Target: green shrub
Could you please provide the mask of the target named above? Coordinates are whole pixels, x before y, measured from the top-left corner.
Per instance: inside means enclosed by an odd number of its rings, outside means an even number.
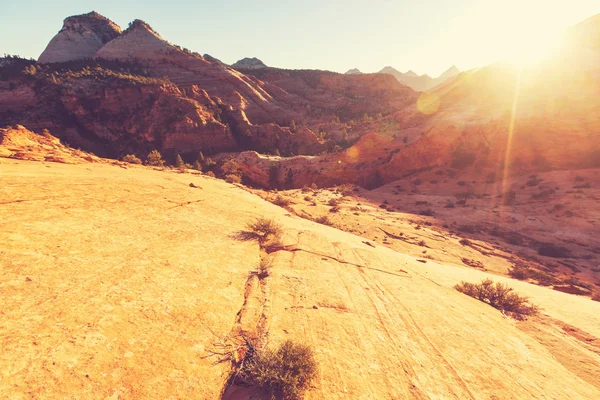
[[[122,161],[125,162],[132,164],[136,164],[140,165],[142,164],[142,160],[140,160],[137,156],[130,154],[127,155],[123,157],[122,156]]]
[[[494,283],[491,279],[486,279],[477,284],[465,282],[464,281],[454,286],[456,290],[486,303],[512,317],[518,319],[524,319],[525,316],[539,314],[539,309],[537,306],[530,304],[527,298],[519,295],[511,288],[506,285],[499,282]]]
[[[243,362],[237,376],[246,384],[260,390],[270,399],[296,400],[301,399],[317,375],[317,364],[311,347],[288,340],[281,344],[277,350],[265,349],[257,349]]]

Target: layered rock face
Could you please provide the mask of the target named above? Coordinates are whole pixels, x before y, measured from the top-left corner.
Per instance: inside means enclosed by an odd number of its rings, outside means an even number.
[[[108,19],[95,12],[92,12],[87,14],[66,18],[61,30],[50,42],[39,58],[39,63],[57,63],[93,57],[102,46],[118,36],[121,32],[121,28]]]

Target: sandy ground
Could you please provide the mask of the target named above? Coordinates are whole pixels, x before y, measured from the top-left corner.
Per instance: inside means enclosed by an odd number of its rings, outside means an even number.
[[[422,264],[424,247],[406,252],[367,242],[371,240],[298,217],[238,187],[204,176],[95,164],[68,165],[4,159],[0,166],[0,220],[1,315],[0,398],[81,399],[219,399],[231,367],[207,355],[241,331],[256,334],[271,346],[288,337],[313,346],[319,365],[319,376],[306,399],[430,399],[600,399],[600,307],[600,303],[457,264],[454,257],[444,261],[442,250]],[[488,276],[505,281],[544,309],[540,316],[521,322],[506,318],[497,310],[455,291],[451,286],[461,280],[475,281]],[[264,255],[255,240],[242,240],[246,223],[259,215],[274,218],[284,226],[283,249]],[[271,276],[261,280],[248,274],[258,266],[261,256],[271,265]]]

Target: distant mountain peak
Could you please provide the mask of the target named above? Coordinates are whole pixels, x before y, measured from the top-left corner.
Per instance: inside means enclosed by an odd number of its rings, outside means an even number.
[[[255,57],[251,58],[244,58],[236,62],[237,63],[232,64],[232,67],[237,68],[259,69],[268,67],[267,66],[267,65],[263,63],[260,59],[259,59]]]
[[[441,74],[439,78],[446,79],[452,78],[458,75],[461,71],[454,65],[451,66],[451,67],[447,69],[444,73]]]
[[[404,75],[412,77],[418,77],[419,75],[414,72],[415,71],[410,70],[409,71],[404,74]]]
[[[356,68],[352,69],[351,69],[344,73],[347,75],[355,75],[362,74],[362,73],[359,69]]]
[[[378,72],[380,73],[393,74],[400,73],[399,71],[394,68],[390,66],[386,66],[380,71]]]

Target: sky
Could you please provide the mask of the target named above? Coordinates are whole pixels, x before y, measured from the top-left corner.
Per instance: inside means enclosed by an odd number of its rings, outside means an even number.
[[[203,54],[207,53],[227,63],[232,63],[244,57],[257,57],[270,66],[294,69],[321,69],[342,72],[355,67],[364,72],[376,72],[389,65],[403,72],[410,70],[436,77],[453,64],[463,71],[500,61],[517,62],[534,62],[552,49],[559,42],[561,34],[569,27],[600,12],[600,2],[596,0],[279,0],[197,0],[193,1],[165,0],[104,0],[98,3],[79,0],[53,0],[49,8],[47,0],[16,1],[2,0],[0,4],[0,53],[37,58],[50,40],[61,28],[65,17],[95,10],[124,28],[134,19],[143,19],[170,42]]]

